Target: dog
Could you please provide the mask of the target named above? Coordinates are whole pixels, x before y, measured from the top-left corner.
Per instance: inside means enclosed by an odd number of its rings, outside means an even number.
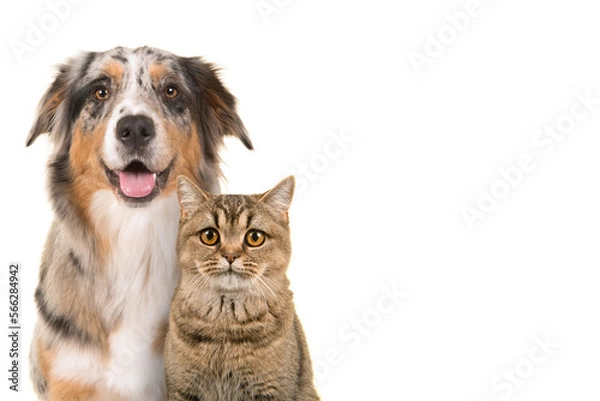
[[[163,400],[166,396],[162,353],[170,301],[178,279],[175,250],[179,212],[176,190],[176,176],[189,176],[205,191],[218,192],[221,173],[218,153],[225,135],[237,137],[250,150],[253,146],[236,109],[236,100],[220,81],[217,68],[199,58],[185,58],[156,48],[144,47],[132,49],[119,47],[105,52],[85,52],[61,65],[55,79],[41,99],[35,120],[26,142],[29,147],[40,134],[48,133],[52,151],[48,165],[48,187],[54,216],[41,261],[39,281],[35,294],[38,314],[31,351],[31,376],[37,393],[42,400]]]

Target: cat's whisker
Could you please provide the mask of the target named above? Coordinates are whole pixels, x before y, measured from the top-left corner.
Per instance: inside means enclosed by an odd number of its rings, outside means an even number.
[[[269,308],[268,301],[266,296],[260,285],[261,281],[253,280],[252,283],[255,284],[255,288],[257,289],[261,296],[264,302],[265,306],[265,321],[261,323],[264,325],[268,324]],[[255,278],[259,278],[257,275]]]
[[[272,289],[260,276],[256,276],[256,279],[266,287],[271,293],[275,298],[276,296],[276,295],[274,291]]]
[[[196,280],[194,280],[191,284],[191,288],[195,291],[197,291],[198,288],[201,288],[201,280],[200,283]],[[184,303],[189,304],[187,303],[189,302],[192,295],[190,292],[184,299]]]
[[[252,284],[258,294],[263,301],[265,305],[265,318],[268,317],[269,313],[269,304],[267,301],[267,297],[266,297],[264,292],[261,287],[259,282],[253,278],[252,283]],[[266,318],[265,321],[261,323],[266,325]],[[259,317],[260,315],[260,311],[258,315]]]
[[[185,300],[186,304],[194,294],[198,291],[202,291],[203,287],[208,283],[208,277],[205,275],[200,275],[195,277],[191,283],[191,288],[194,290],[190,292],[186,298]]]

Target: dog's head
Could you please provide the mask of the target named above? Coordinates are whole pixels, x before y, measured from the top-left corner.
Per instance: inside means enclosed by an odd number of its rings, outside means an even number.
[[[117,48],[104,52],[89,52],[72,59],[61,67],[57,76],[41,100],[37,117],[27,139],[28,147],[40,134],[48,133],[54,145],[54,154],[50,164],[51,191],[61,191],[52,186],[62,186],[85,207],[98,189],[108,189],[129,206],[143,207],[161,194],[174,192],[176,188],[176,177],[181,174],[191,177],[202,187],[209,191],[218,191],[218,179],[220,174],[218,151],[225,135],[232,135],[240,139],[247,148],[253,149],[243,124],[235,110],[235,99],[220,81],[215,68],[199,58],[185,58],[157,49],[143,47],[134,49]]]

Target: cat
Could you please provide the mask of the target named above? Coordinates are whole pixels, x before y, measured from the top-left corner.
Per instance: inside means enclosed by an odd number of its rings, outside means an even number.
[[[267,400],[274,401],[314,401],[320,399],[314,387],[312,367],[305,336],[295,310],[286,272],[290,261],[291,249],[288,213],[295,185],[294,176],[288,177],[262,195],[215,195],[204,192],[184,176],[178,176],[178,195],[180,206],[180,218],[177,242],[177,254],[181,277],[172,300],[165,349],[165,363],[168,400],[229,401]]]

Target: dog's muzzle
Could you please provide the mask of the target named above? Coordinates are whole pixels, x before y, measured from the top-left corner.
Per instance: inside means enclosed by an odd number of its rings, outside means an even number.
[[[126,159],[132,160],[125,168],[119,171],[111,172],[108,179],[119,188],[123,196],[131,200],[147,200],[157,194],[157,172],[149,170],[144,163],[156,134],[154,123],[151,118],[143,115],[130,115],[121,118],[117,123],[116,128],[116,138],[121,145],[121,149]]]

